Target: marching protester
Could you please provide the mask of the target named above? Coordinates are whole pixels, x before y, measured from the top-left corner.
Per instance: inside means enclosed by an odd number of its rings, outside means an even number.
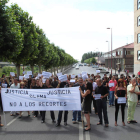
[[[36,85],[31,87],[34,89],[42,89],[42,83],[41,79],[37,79],[36,81]],[[34,117],[38,117],[38,111],[34,111]],[[41,116],[41,111],[40,114]]]
[[[59,111],[58,115],[57,124],[56,122],[56,127],[60,126],[60,125],[62,118],[63,111]],[[69,87],[68,83],[66,81],[64,82],[60,82],[59,80],[59,83],[57,87],[58,88],[64,88]],[[68,115],[68,111],[64,111],[64,124],[66,127],[67,123]]]
[[[102,111],[103,109],[104,118],[104,122],[106,127],[108,127],[109,121],[108,120],[107,109],[106,98],[108,95],[109,94],[106,86],[102,85],[102,80],[101,79],[97,79],[97,81],[96,81],[98,86],[97,86],[95,90],[95,94],[100,94],[101,95],[100,99],[96,100],[97,109],[99,118],[99,123],[98,121],[97,125],[102,125],[103,121],[102,123]],[[95,96],[94,97],[95,99]]]
[[[137,103],[139,93],[140,94],[138,86],[136,85],[136,81],[134,77],[131,81],[131,84],[127,86],[127,92],[128,102],[127,117],[127,122],[128,124],[133,123],[138,123],[136,122],[138,121],[134,120],[134,116],[135,110]]]
[[[114,106],[114,96],[115,88],[117,85],[117,83],[115,79],[115,76],[112,76],[112,80],[109,81],[109,87],[110,87],[109,91],[110,89],[109,94],[109,107]],[[112,83],[114,84],[110,86],[110,83]]]
[[[25,86],[24,82],[21,82],[20,85],[20,89],[26,89]],[[20,111],[19,118],[23,117],[22,116],[22,111]],[[28,110],[28,116],[30,116],[30,112]]]
[[[137,79],[137,84],[140,91],[140,78]],[[139,105],[140,96],[139,94],[138,97],[138,103]]]
[[[85,84],[86,91],[84,94],[81,88],[79,88],[79,89],[81,93],[81,95],[84,99],[85,96],[84,103],[84,113],[87,123],[88,124],[84,126],[87,127],[83,130],[85,131],[89,131],[91,129],[90,124],[90,119],[91,105],[91,98],[93,90],[93,87],[91,82],[87,82],[86,86]]]
[[[18,79],[16,78],[14,78],[14,83],[9,87],[15,89],[19,89],[20,88],[20,84],[18,83]],[[12,111],[11,112],[11,116],[14,116],[14,114],[19,115],[19,113]]]
[[[46,79],[46,81],[42,88],[45,89],[49,89],[54,87],[51,86],[51,82],[50,79]],[[51,119],[52,119],[52,123],[53,123],[57,122],[55,120],[55,116],[54,111],[50,111]],[[41,111],[42,117],[42,123],[46,122],[45,121],[45,117],[46,111]]]
[[[83,121],[81,119],[81,111],[80,110],[78,111],[73,111],[73,119],[72,120],[74,125],[76,122],[76,120],[79,122]],[[79,82],[73,85],[75,87],[80,86],[81,90],[84,92],[86,89],[84,84],[83,83],[83,79],[81,78],[79,78],[78,81]],[[81,104],[83,102],[83,98],[81,95]]]
[[[120,104],[121,105],[122,119],[123,126],[125,126],[124,118],[125,114],[125,107],[126,103],[119,103],[117,102],[119,97],[122,97],[127,98],[127,91],[125,86],[124,85],[124,81],[121,79],[119,79],[118,82],[118,84],[115,90],[115,94],[114,94],[116,99],[115,100],[115,126],[117,126],[117,121],[119,109]]]
[[[56,88],[58,84],[57,78],[54,76],[53,81],[51,84],[53,88]]]
[[[1,95],[1,85],[0,88],[0,105],[2,112],[3,110],[3,108]]]

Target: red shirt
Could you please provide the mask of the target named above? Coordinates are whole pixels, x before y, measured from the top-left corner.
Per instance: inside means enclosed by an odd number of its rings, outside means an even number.
[[[115,91],[115,89],[117,85],[117,81],[116,80],[112,81],[114,80],[110,80],[109,83],[114,83],[114,86],[112,87],[110,87],[110,91]]]
[[[138,75],[140,75],[140,71],[139,70]]]

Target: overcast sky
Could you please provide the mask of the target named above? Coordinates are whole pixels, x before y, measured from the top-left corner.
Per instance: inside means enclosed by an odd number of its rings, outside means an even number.
[[[108,43],[105,41],[111,41],[111,31],[106,29],[107,27],[111,27],[113,32],[113,49],[127,44],[125,43],[132,43],[134,40],[134,7],[133,0],[10,0],[9,3],[17,3],[23,10],[28,12],[33,18],[34,23],[40,26],[44,31],[48,39],[57,46],[58,46],[74,57],[76,59],[81,60],[82,55],[87,52],[94,51],[99,51],[108,52]]]

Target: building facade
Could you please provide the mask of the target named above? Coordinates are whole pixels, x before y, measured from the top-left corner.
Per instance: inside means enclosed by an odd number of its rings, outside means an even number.
[[[134,0],[134,73],[137,74],[140,69],[140,0]]]
[[[126,45],[118,48],[112,51],[112,69],[124,71],[127,70],[129,70],[129,72],[133,72],[134,62],[134,43],[133,43]],[[111,51],[109,52],[107,52],[103,54],[103,55],[105,59],[105,67],[108,68],[108,67],[111,68]]]

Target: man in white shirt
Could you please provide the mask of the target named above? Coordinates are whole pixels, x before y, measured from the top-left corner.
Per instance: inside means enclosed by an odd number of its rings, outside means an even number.
[[[127,122],[129,125],[132,121],[132,123],[138,123],[136,122],[138,121],[134,120],[134,116],[135,110],[137,103],[139,93],[140,94],[138,86],[136,86],[136,81],[134,77],[131,81],[131,84],[127,86],[127,91],[128,103],[127,118]]]
[[[20,88],[20,84],[18,83],[18,79],[16,77],[14,80],[14,83],[9,87],[15,89],[19,89]],[[19,115],[20,114],[14,111],[11,111],[11,116],[13,116],[15,114]]]

